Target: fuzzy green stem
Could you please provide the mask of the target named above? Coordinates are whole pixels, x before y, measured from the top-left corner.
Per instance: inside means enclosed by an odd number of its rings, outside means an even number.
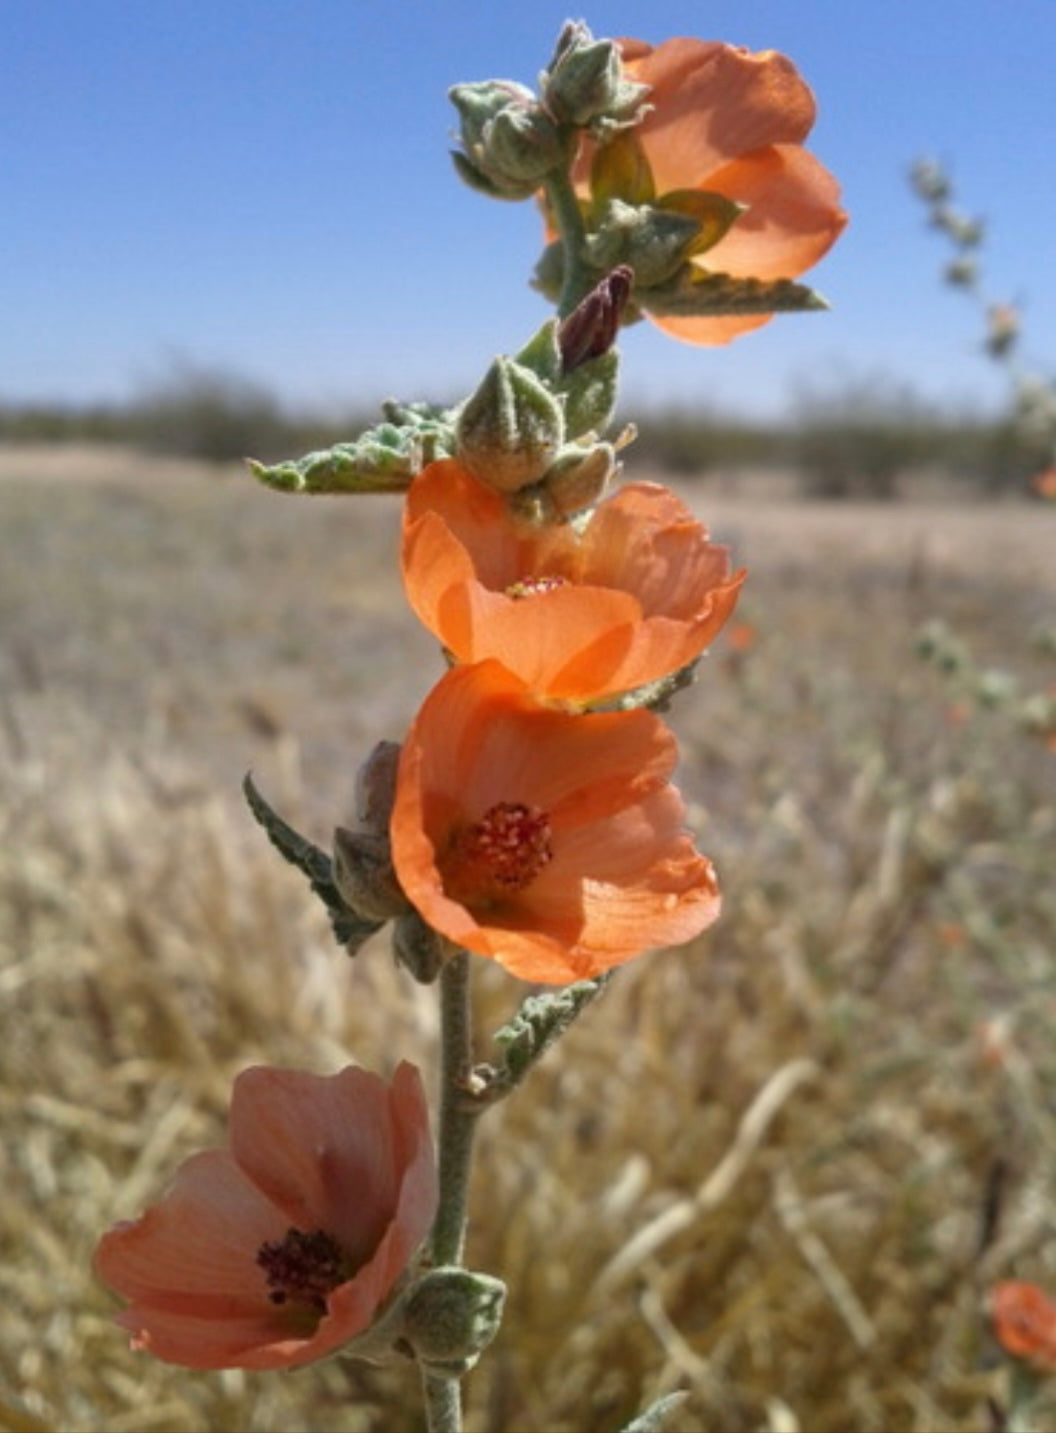
[[[466,1083],[473,1064],[470,992],[470,956],[461,949],[444,964],[440,974],[441,1043],[441,1088],[438,1145],[439,1201],[430,1241],[431,1259],[435,1266],[461,1264],[466,1225],[473,1138],[480,1111],[472,1109],[466,1097]],[[458,1378],[436,1376],[423,1370],[423,1386],[426,1408],[428,1433],[462,1433],[460,1385]]]
[[[473,1066],[470,996],[470,956],[460,951],[444,964],[440,977],[441,1021],[441,1087],[439,1145],[439,1203],[431,1238],[431,1255],[435,1266],[461,1264],[467,1216],[468,1194],[473,1138],[480,1111],[472,1108],[468,1102],[466,1083]]]
[[[564,318],[572,311],[591,286],[591,280],[584,263],[584,252],[586,233],[578,200],[569,173],[563,169],[552,172],[545,186],[547,196],[563,247],[564,267],[562,290],[558,305],[558,316]]]
[[[461,1412],[460,1381],[455,1378],[438,1377],[423,1371],[423,1386],[426,1408],[428,1433],[461,1433],[462,1425]]]

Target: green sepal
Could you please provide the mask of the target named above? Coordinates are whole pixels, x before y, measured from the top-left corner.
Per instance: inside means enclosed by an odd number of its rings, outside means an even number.
[[[514,362],[530,370],[547,385],[555,386],[559,384],[562,373],[562,357],[558,339],[559,323],[558,319],[548,319],[514,357]]]
[[[620,199],[613,199],[607,203],[595,229],[587,238],[584,248],[588,264],[600,274],[626,263],[634,270],[636,289],[651,288],[674,277],[699,239],[700,226],[696,219],[673,210],[666,210],[653,205],[631,205]]]
[[[654,315],[670,317],[729,316],[825,310],[828,306],[826,300],[812,288],[787,279],[760,280],[707,271],[687,262],[670,280],[646,290],[636,289],[636,296],[641,307]]]
[[[612,419],[618,398],[619,352],[613,347],[607,352],[582,364],[560,379],[557,390],[564,396],[564,410],[567,439],[575,439],[592,432],[603,432]]]
[[[453,455],[454,425],[449,411],[424,404],[402,404],[390,402],[383,405],[384,421],[350,441],[309,453],[305,457],[269,466],[250,459],[247,464],[255,477],[264,484],[281,491],[314,494],[339,493],[397,493],[405,491],[419,471],[431,461]]]
[[[545,473],[563,444],[565,433],[563,407],[559,397],[531,369],[501,354],[495,359],[475,391],[458,411],[456,453],[459,462],[482,482],[500,492],[511,493],[537,482]]]
[[[680,214],[695,221],[701,231],[685,253],[685,257],[699,255],[712,247],[724,237],[737,219],[749,206],[730,199],[719,193],[704,190],[685,189],[667,192],[655,200],[656,207]]]
[[[450,154],[458,176],[468,187],[490,198],[518,202],[528,197],[534,190],[526,188],[524,192],[508,192],[501,189],[479,168],[472,163],[461,151],[451,151]]]
[[[610,199],[619,199],[631,205],[649,204],[655,199],[656,189],[652,169],[640,140],[633,130],[624,130],[615,134],[611,141],[597,149],[593,158],[590,177],[591,211],[597,217]]]
[[[574,1022],[586,1007],[600,994],[611,978],[611,972],[542,994],[527,997],[512,1020],[495,1033],[494,1039],[503,1052],[498,1068],[490,1072],[483,1100],[500,1098],[518,1085],[531,1068],[545,1052]]]
[[[308,841],[278,815],[265,800],[247,772],[243,782],[243,791],[252,814],[264,830],[270,842],[287,861],[307,876],[312,890],[327,908],[335,938],[353,956],[365,941],[380,928],[382,923],[359,917],[344,901],[333,880],[331,859],[325,852]]]
[[[696,670],[701,658],[697,657],[682,667],[651,682],[642,685],[601,702],[590,704],[590,711],[627,711],[645,708],[657,713],[665,713],[669,710],[672,697],[695,682]]]

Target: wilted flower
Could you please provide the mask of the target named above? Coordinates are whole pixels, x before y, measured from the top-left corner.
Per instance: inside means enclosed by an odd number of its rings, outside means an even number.
[[[408,599],[418,616],[460,663],[496,658],[538,695],[571,703],[590,703],[659,679],[693,662],[715,637],[734,608],[744,573],[731,574],[727,549],[710,542],[706,530],[669,490],[653,484],[629,484],[599,505],[581,527],[568,524],[533,525],[511,516],[504,499],[449,461],[430,465],[416,480],[408,495],[404,519],[403,570]]]
[[[996,1285],[991,1294],[991,1313],[996,1338],[1006,1352],[1030,1362],[1040,1369],[1056,1370],[1056,1304],[1035,1284],[1024,1281],[1005,1281]]]
[[[372,1073],[351,1066],[330,1077],[265,1067],[247,1069],[235,1079],[231,1100],[228,1147],[199,1153],[184,1162],[163,1199],[136,1221],[117,1225],[99,1241],[94,1268],[100,1279],[130,1302],[116,1321],[132,1332],[133,1344],[165,1361],[195,1368],[277,1369],[300,1365],[328,1355],[368,1329],[429,1230],[437,1202],[436,1178],[425,1099],[417,1069],[403,1062],[389,1085]]]
[[[616,140],[618,160],[607,163],[603,149],[592,192],[591,167],[599,150],[587,141],[576,170],[577,188],[584,197],[633,205],[649,204],[672,219],[700,220],[700,233],[685,254],[695,266],[737,278],[767,280],[795,278],[820,260],[839,236],[847,221],[835,179],[803,146],[815,119],[814,97],[790,60],[774,51],[754,53],[722,43],[675,37],[655,47],[631,38],[620,42],[626,78],[651,86],[643,122]],[[768,322],[769,313],[685,316],[649,312],[648,291],[634,294],[647,316],[668,333],[692,343],[719,344]]]
[[[538,705],[521,682],[493,660],[451,670],[427,697],[402,748],[391,834],[394,865],[405,892],[427,923],[459,946],[495,960],[523,979],[553,984],[571,983],[619,965],[647,948],[684,942],[701,932],[719,913],[718,889],[710,862],[696,852],[684,825],[684,804],[669,780],[677,760],[676,742],[660,720],[647,711],[575,715]]]

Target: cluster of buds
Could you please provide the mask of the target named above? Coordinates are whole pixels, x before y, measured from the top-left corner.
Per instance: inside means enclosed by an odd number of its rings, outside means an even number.
[[[491,197],[517,200],[531,197],[573,157],[582,130],[601,138],[638,120],[649,88],[624,77],[617,44],[609,40],[595,40],[584,24],[570,21],[563,29],[550,63],[539,79],[539,96],[525,86],[504,79],[457,85],[449,93],[459,115],[462,150],[452,153],[457,171],[467,183]]]

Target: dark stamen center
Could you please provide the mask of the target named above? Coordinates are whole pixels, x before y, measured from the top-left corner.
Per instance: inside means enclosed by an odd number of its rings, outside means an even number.
[[[307,1233],[291,1227],[281,1241],[263,1243],[257,1253],[256,1262],[265,1273],[271,1302],[277,1305],[289,1304],[322,1314],[327,1312],[327,1296],[350,1277],[351,1272],[346,1255],[332,1237],[320,1228]]]
[[[544,810],[521,803],[500,802],[490,807],[479,821],[459,828],[453,835],[443,863],[445,889],[452,898],[470,904],[499,900],[528,886],[553,857],[549,817]]]

